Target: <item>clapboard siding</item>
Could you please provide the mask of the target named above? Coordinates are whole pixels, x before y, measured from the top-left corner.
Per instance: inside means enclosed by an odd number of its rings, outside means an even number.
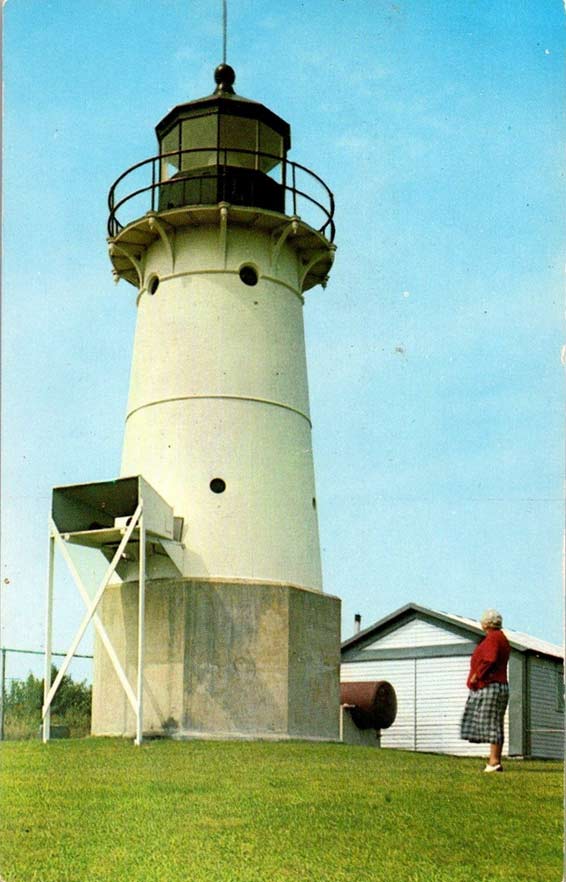
[[[469,658],[454,657],[456,658],[431,658],[419,659],[417,663],[417,692],[418,696],[417,717],[417,749],[423,751],[449,753],[467,753],[476,754],[478,746],[463,742],[459,737],[459,726],[467,694],[466,679],[469,663]]]
[[[417,659],[417,750],[467,756],[485,756],[488,747],[483,744],[473,744],[460,739],[460,723],[468,693],[466,682],[469,666],[469,657],[453,657],[439,658]],[[508,714],[505,716],[505,744],[508,744]]]
[[[381,732],[381,746],[394,748],[468,756],[486,756],[487,745],[474,744],[461,740],[459,734],[460,722],[467,696],[466,680],[469,666],[469,658],[459,656],[343,663],[341,669],[341,680],[345,682],[386,680],[392,684],[396,692],[398,705],[397,718],[391,727]],[[508,714],[505,723],[506,732],[504,741],[508,744]]]
[[[564,712],[558,709],[559,697],[559,682],[563,675],[562,667],[547,659],[531,657],[528,664],[528,682],[529,704],[528,733],[530,737],[530,751],[531,755],[543,758],[556,758],[562,756],[564,740],[563,730],[564,726]]]
[[[415,659],[404,659],[402,660],[343,663],[341,670],[341,680],[345,682],[362,682],[382,680],[386,680],[392,684],[396,692],[398,707],[397,717],[393,725],[381,733],[381,746],[402,749],[415,750],[415,717],[414,710],[415,688]]]
[[[370,644],[365,646],[364,650],[422,647],[444,645],[451,645],[469,642],[469,637],[461,636],[445,628],[436,625],[422,619],[417,618],[380,637]]]

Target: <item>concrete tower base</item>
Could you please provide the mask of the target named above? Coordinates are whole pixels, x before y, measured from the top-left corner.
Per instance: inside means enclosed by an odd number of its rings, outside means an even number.
[[[284,585],[178,579],[159,579],[146,582],[144,693],[144,734],[176,737],[339,739],[340,599],[328,595]],[[135,736],[135,717],[102,644],[96,639],[94,673],[92,731],[94,735]],[[131,683],[136,683],[137,657],[137,583],[129,582],[107,588],[101,607],[101,617]]]

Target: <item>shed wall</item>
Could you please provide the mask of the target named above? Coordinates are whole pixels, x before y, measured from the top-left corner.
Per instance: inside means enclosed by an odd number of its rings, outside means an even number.
[[[560,710],[560,695],[563,679],[563,667],[557,662],[542,658],[530,657],[528,663],[528,687],[529,701],[528,732],[530,743],[530,754],[535,757],[548,758],[561,758],[564,750],[564,709]]]
[[[460,723],[468,693],[466,683],[469,667],[469,656],[450,656],[421,659],[417,659],[417,750],[465,756],[485,756],[487,749],[486,744],[474,744],[460,739]],[[509,740],[508,713],[506,713],[504,724],[505,740],[504,753],[506,753]]]
[[[486,745],[469,743],[460,739],[460,722],[467,696],[466,681],[469,665],[469,656],[461,656],[441,656],[425,658],[363,662],[346,662],[342,664],[341,679],[345,681],[365,681],[383,679],[389,681],[396,690],[398,702],[398,716],[392,727],[382,732],[381,746],[428,752],[436,752],[464,756],[486,756]],[[505,746],[509,743],[508,713],[505,722]]]
[[[386,680],[392,684],[396,691],[398,707],[396,720],[391,728],[382,731],[381,738],[381,746],[411,750],[415,750],[415,715],[414,710],[415,688],[415,659],[404,659],[403,660],[377,661],[345,663],[341,664],[341,681],[346,682]]]

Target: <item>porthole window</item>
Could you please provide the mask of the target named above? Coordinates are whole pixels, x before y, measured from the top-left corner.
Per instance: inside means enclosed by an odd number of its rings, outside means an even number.
[[[255,286],[258,281],[258,274],[256,269],[251,265],[245,265],[240,268],[239,274],[241,281],[245,284],[249,286]]]
[[[226,484],[224,480],[220,478],[215,478],[211,480],[209,485],[210,489],[213,493],[220,494],[224,492],[226,488]]]
[[[149,280],[147,286],[148,293],[151,295],[155,294],[159,286],[160,281],[158,275],[152,275]]]

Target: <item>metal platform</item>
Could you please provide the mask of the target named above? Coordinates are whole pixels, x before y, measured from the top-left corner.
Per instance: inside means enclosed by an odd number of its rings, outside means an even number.
[[[50,739],[50,711],[53,700],[91,620],[92,621],[136,716],[136,744],[141,744],[143,733],[143,670],[144,662],[146,561],[148,545],[158,545],[176,564],[183,549],[181,542],[182,518],[175,518],[172,509],[142,476],[136,476],[110,481],[71,485],[54,488],[52,498],[52,513],[49,526],[49,564],[46,623],[45,684],[42,714],[44,743]],[[135,546],[134,558],[138,564],[138,657],[136,690],[130,683],[106,630],[97,614],[97,610],[110,580],[127,554],[128,544]],[[86,607],[86,613],[52,685],[51,672],[54,589],[54,562],[56,545],[60,551]],[[69,543],[98,549],[110,560],[106,571],[92,598],[77,570],[68,548]]]

